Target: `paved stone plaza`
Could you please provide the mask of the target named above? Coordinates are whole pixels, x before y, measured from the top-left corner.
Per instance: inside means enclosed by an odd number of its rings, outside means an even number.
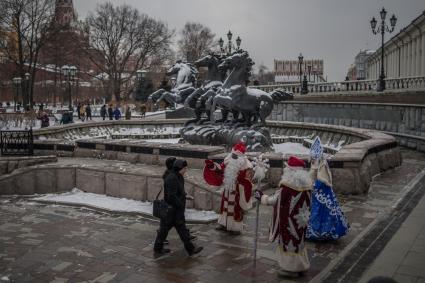
[[[152,245],[159,223],[136,216],[108,214],[80,208],[39,204],[23,198],[1,198],[0,237],[0,282],[183,282],[275,282],[281,280],[276,276],[277,265],[274,260],[273,247],[267,242],[268,230],[267,226],[271,211],[269,207],[261,206],[259,249],[257,266],[254,272],[252,262],[252,251],[254,232],[255,210],[248,211],[245,232],[242,236],[231,236],[214,230],[215,225],[191,225],[190,229],[198,236],[196,243],[205,247],[198,258],[191,258],[187,256],[174,230],[169,235],[171,254],[156,258],[152,250]],[[421,198],[418,194],[423,192],[424,184],[417,181],[425,167],[425,157],[415,152],[404,152],[404,161],[402,166],[376,177],[368,195],[339,197],[351,225],[350,234],[336,243],[308,243],[312,267],[304,278],[296,280],[297,282],[322,281],[332,282],[336,278],[342,279],[346,282],[357,282],[376,257],[375,239],[380,238],[379,234],[374,235],[374,228],[379,227],[380,219],[384,219],[403,203],[414,192],[412,204],[416,204]],[[383,242],[389,241],[399,227],[394,230],[381,229],[385,235]],[[405,269],[424,261],[412,260],[406,256]],[[399,209],[406,217],[414,207]],[[358,261],[351,261],[350,267],[343,260],[355,256]],[[424,228],[416,240],[421,241]],[[406,249],[410,252],[417,248],[412,246]],[[351,272],[353,268],[359,272],[354,276]],[[423,219],[416,218],[417,223],[424,223]],[[419,279],[421,274],[416,274],[414,280]],[[376,273],[376,263],[371,271]],[[378,248],[379,253],[385,245]],[[395,275],[401,275],[402,270]]]

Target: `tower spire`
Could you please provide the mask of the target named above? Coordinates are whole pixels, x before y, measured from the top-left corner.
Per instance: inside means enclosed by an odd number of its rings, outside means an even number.
[[[63,26],[67,25],[71,25],[76,19],[76,14],[74,9],[73,2],[72,0],[56,0],[55,9],[55,20],[56,24]]]

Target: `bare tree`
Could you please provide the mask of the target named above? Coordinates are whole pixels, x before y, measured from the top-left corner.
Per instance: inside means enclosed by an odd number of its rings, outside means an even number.
[[[0,0],[0,7],[1,14],[0,19],[0,29],[9,35],[7,40],[0,40],[0,52],[10,61],[15,63],[17,71],[15,75],[25,78],[25,72],[30,74],[33,79],[36,75],[40,50],[54,33],[52,25],[55,9],[55,0]],[[24,105],[29,105],[33,106],[33,92],[34,80],[32,79],[27,84],[23,84],[23,99]]]
[[[203,26],[201,23],[187,22],[181,32],[181,37],[179,41],[178,40],[179,55],[186,59],[188,62],[192,62],[198,59],[203,55],[216,47],[214,40],[215,35],[211,32],[210,28]]]
[[[90,30],[90,49],[87,49],[87,55],[104,75],[96,77],[107,86],[108,94],[108,101],[113,95],[117,101],[121,100],[124,91],[134,77],[137,69],[151,70],[157,63],[166,59],[170,54],[169,44],[174,32],[170,31],[165,23],[154,19],[144,14],[140,14],[138,10],[127,5],[115,6],[110,2],[108,2],[97,6],[96,11],[88,15],[86,22]],[[99,60],[99,51],[103,59]],[[92,52],[96,49],[98,52]]]

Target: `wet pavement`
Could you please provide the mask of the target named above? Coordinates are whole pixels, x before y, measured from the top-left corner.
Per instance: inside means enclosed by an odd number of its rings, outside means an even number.
[[[197,237],[196,244],[205,247],[198,258],[189,258],[184,250],[183,246],[174,230],[169,235],[171,254],[161,257],[156,257],[151,249],[159,223],[141,217],[97,212],[87,209],[34,203],[27,199],[19,198],[0,198],[0,282],[176,282],[278,282],[283,279],[279,278],[276,273],[278,266],[274,259],[273,247],[267,240],[271,207],[260,207],[260,222],[257,266],[254,271],[252,261],[252,253],[255,225],[255,209],[249,211],[245,220],[245,232],[239,236],[232,236],[215,230],[215,225],[191,225],[190,229]],[[293,281],[306,283],[314,278],[320,278],[346,255],[352,253],[361,236],[373,228],[375,219],[391,210],[403,197],[408,184],[425,168],[425,156],[406,150],[402,166],[375,177],[369,195],[353,196],[338,196],[351,226],[349,234],[339,241],[331,243],[308,243],[311,268],[304,277]]]

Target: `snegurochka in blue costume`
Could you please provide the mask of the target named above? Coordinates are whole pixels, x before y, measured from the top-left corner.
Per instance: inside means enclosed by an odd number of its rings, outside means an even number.
[[[329,166],[326,159],[322,158],[319,162],[317,174],[317,179],[314,184],[311,201],[311,213],[309,223],[306,234],[306,238],[310,240],[322,241],[331,240],[336,240],[345,235],[346,235],[349,229],[349,225],[332,188],[332,177]]]

